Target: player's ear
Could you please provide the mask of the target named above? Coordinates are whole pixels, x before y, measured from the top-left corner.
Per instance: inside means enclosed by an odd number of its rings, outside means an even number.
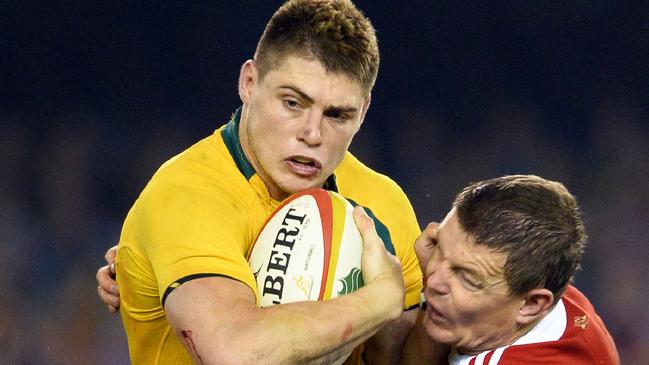
[[[522,298],[522,304],[517,314],[517,322],[522,325],[525,325],[533,322],[542,317],[552,307],[554,300],[554,295],[550,290],[542,288],[538,288],[528,291]]]
[[[240,98],[244,104],[248,103],[251,97],[252,89],[256,82],[258,77],[258,73],[255,62],[252,60],[247,60],[242,66],[240,71],[239,82],[238,86]]]

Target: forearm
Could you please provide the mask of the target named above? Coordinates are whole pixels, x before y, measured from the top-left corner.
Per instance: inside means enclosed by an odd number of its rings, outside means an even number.
[[[444,365],[448,364],[447,358],[450,349],[446,346],[440,344],[432,340],[428,335],[422,324],[422,318],[424,311],[419,309],[416,323],[411,332],[404,347],[400,365],[420,365],[424,364],[431,365]]]
[[[251,362],[256,362],[262,359],[270,363],[329,363],[352,351],[352,349],[372,336],[382,327],[398,315],[398,311],[382,309],[377,303],[377,293],[373,293],[374,288],[365,288],[351,295],[347,295],[327,302],[303,302],[269,307],[257,310],[257,319],[248,321],[247,330],[239,340],[241,346],[251,346],[257,349],[257,354],[251,353]],[[269,336],[259,336],[263,333]]]
[[[414,310],[404,311],[399,318],[383,327],[371,338],[365,343],[363,356],[368,364],[379,365],[398,364],[402,356],[405,344],[411,332],[416,321],[418,310]]]
[[[246,364],[269,363],[277,364],[328,363],[350,352],[356,346],[374,334],[382,326],[399,316],[403,297],[398,295],[386,296],[386,289],[378,285],[370,285],[350,294],[325,302],[303,302],[259,308],[254,305],[254,298],[248,288],[228,287],[232,291],[225,295],[224,288],[210,287],[213,282],[223,284],[226,279],[195,279],[174,290],[166,301],[167,316],[175,332],[198,364]],[[206,285],[197,297],[193,297],[189,292],[201,285]]]
[[[354,217],[364,242],[361,264],[366,285],[355,292],[324,302],[312,301],[256,308],[254,295],[250,288],[240,282],[226,278],[214,277],[190,280],[172,291],[167,298],[165,306],[167,317],[173,329],[197,362],[220,364],[247,364],[268,363],[277,364],[328,363],[351,351],[353,347],[369,338],[384,325],[401,315],[404,298],[404,290],[401,267],[397,259],[386,251],[374,228],[374,223],[360,207],[354,209]],[[191,331],[189,342],[185,335]]]

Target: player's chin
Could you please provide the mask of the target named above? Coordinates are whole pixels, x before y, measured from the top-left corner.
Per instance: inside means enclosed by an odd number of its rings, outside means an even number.
[[[454,333],[447,328],[443,328],[436,324],[428,318],[424,317],[423,324],[425,330],[428,336],[434,341],[438,343],[446,345],[450,345],[454,343]]]
[[[293,194],[301,191],[313,188],[322,188],[326,179],[322,178],[304,177],[293,177],[284,182],[283,190],[289,193],[289,194]]]

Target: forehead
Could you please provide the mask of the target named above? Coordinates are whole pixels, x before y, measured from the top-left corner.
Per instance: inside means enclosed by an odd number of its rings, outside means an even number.
[[[296,87],[307,94],[311,97],[325,96],[336,99],[347,104],[351,103],[355,104],[362,103],[367,95],[360,84],[347,75],[341,72],[330,72],[325,69],[321,62],[316,59],[311,59],[295,56],[286,56],[274,67],[267,72],[262,81],[263,83],[272,88],[280,88],[286,86]]]
[[[484,245],[477,244],[474,238],[462,229],[454,207],[447,215],[439,227],[437,240],[445,258],[454,264],[476,271],[484,276],[490,277],[495,276],[502,276],[507,254],[496,252]]]

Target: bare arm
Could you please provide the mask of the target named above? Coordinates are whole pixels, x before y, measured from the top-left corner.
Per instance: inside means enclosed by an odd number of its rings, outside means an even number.
[[[365,343],[364,354],[364,358],[368,364],[375,364],[379,365],[390,364],[398,364],[403,354],[405,344],[413,329],[418,315],[419,308],[403,312],[404,313],[398,319],[379,330],[375,336],[370,339]],[[414,245],[414,249],[420,267],[424,267],[430,258],[431,250],[421,238],[426,236],[422,234],[416,241]],[[433,231],[437,228],[439,224],[434,222],[429,224],[424,232]]]
[[[444,365],[448,363],[449,348],[433,341],[428,335],[422,324],[422,319],[425,312],[419,308],[418,312],[416,324],[409,336],[403,352],[401,365],[420,365],[424,364],[431,365]]]
[[[415,311],[417,315],[415,324],[408,338],[403,351],[403,355],[401,361],[401,365],[415,365],[419,364],[440,365],[447,364],[447,358],[450,349],[446,346],[437,343],[430,338],[422,324],[423,317],[425,314],[425,309],[421,308]],[[414,248],[422,271],[430,259],[432,254],[432,242],[435,231],[439,228],[439,223],[431,222],[424,230],[418,239],[416,240]]]
[[[354,216],[364,239],[362,263],[365,286],[357,291],[325,302],[311,301],[272,306],[263,308],[256,307],[254,293],[245,285],[232,279],[216,277],[196,279],[183,284],[170,293],[164,305],[167,317],[174,331],[198,364],[256,364],[261,362],[276,364],[329,363],[351,352],[353,348],[377,332],[383,325],[396,319],[401,314],[404,292],[400,266],[397,259],[385,250],[375,231],[373,222],[360,208],[356,208]]]
[[[416,320],[418,310],[404,311],[398,319],[385,326],[378,331],[376,335],[371,338],[365,343],[364,356],[366,363],[376,365],[398,364],[402,355],[404,347],[409,335],[412,330]]]

